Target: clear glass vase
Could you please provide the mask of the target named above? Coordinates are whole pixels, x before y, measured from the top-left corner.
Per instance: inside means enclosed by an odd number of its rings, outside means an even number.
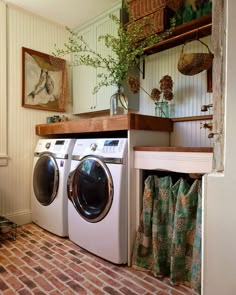
[[[167,101],[161,101],[159,102],[155,102],[155,116],[160,117],[169,118],[169,105]]]
[[[116,92],[111,96],[110,101],[110,114],[111,116],[115,115],[126,114],[128,113],[128,100],[125,94],[124,95],[124,90],[122,86],[118,86],[118,88]]]

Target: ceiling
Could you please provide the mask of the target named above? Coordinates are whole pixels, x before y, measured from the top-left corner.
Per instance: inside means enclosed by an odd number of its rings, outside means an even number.
[[[10,3],[18,6],[38,15],[42,16],[50,20],[71,28],[75,28],[86,22],[88,20],[98,15],[104,11],[112,7],[114,4],[119,2],[119,0],[5,0],[6,3]]]

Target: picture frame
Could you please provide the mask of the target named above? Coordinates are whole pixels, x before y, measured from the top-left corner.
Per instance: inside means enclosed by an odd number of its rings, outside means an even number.
[[[66,112],[66,61],[63,59],[27,48],[22,47],[22,107],[42,110],[60,112]]]

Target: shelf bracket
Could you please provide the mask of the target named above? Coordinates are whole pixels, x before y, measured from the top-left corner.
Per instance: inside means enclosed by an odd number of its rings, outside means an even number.
[[[208,93],[212,93],[213,92],[212,77],[212,67],[208,69],[207,72],[207,91]]]
[[[142,62],[142,78],[145,79],[145,57],[143,57]]]

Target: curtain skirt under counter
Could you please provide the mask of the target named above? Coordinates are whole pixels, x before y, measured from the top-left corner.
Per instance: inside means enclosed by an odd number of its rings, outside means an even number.
[[[133,267],[143,269],[151,270],[155,276],[159,277],[164,276],[169,276],[171,281],[174,285],[181,284],[185,284],[189,286],[199,293],[201,288],[201,239],[202,217],[202,183],[201,179],[192,180],[181,177],[173,183],[172,176],[159,177],[156,175],[151,175],[145,180],[145,184],[143,196],[143,208],[133,252],[133,257],[132,261]]]

